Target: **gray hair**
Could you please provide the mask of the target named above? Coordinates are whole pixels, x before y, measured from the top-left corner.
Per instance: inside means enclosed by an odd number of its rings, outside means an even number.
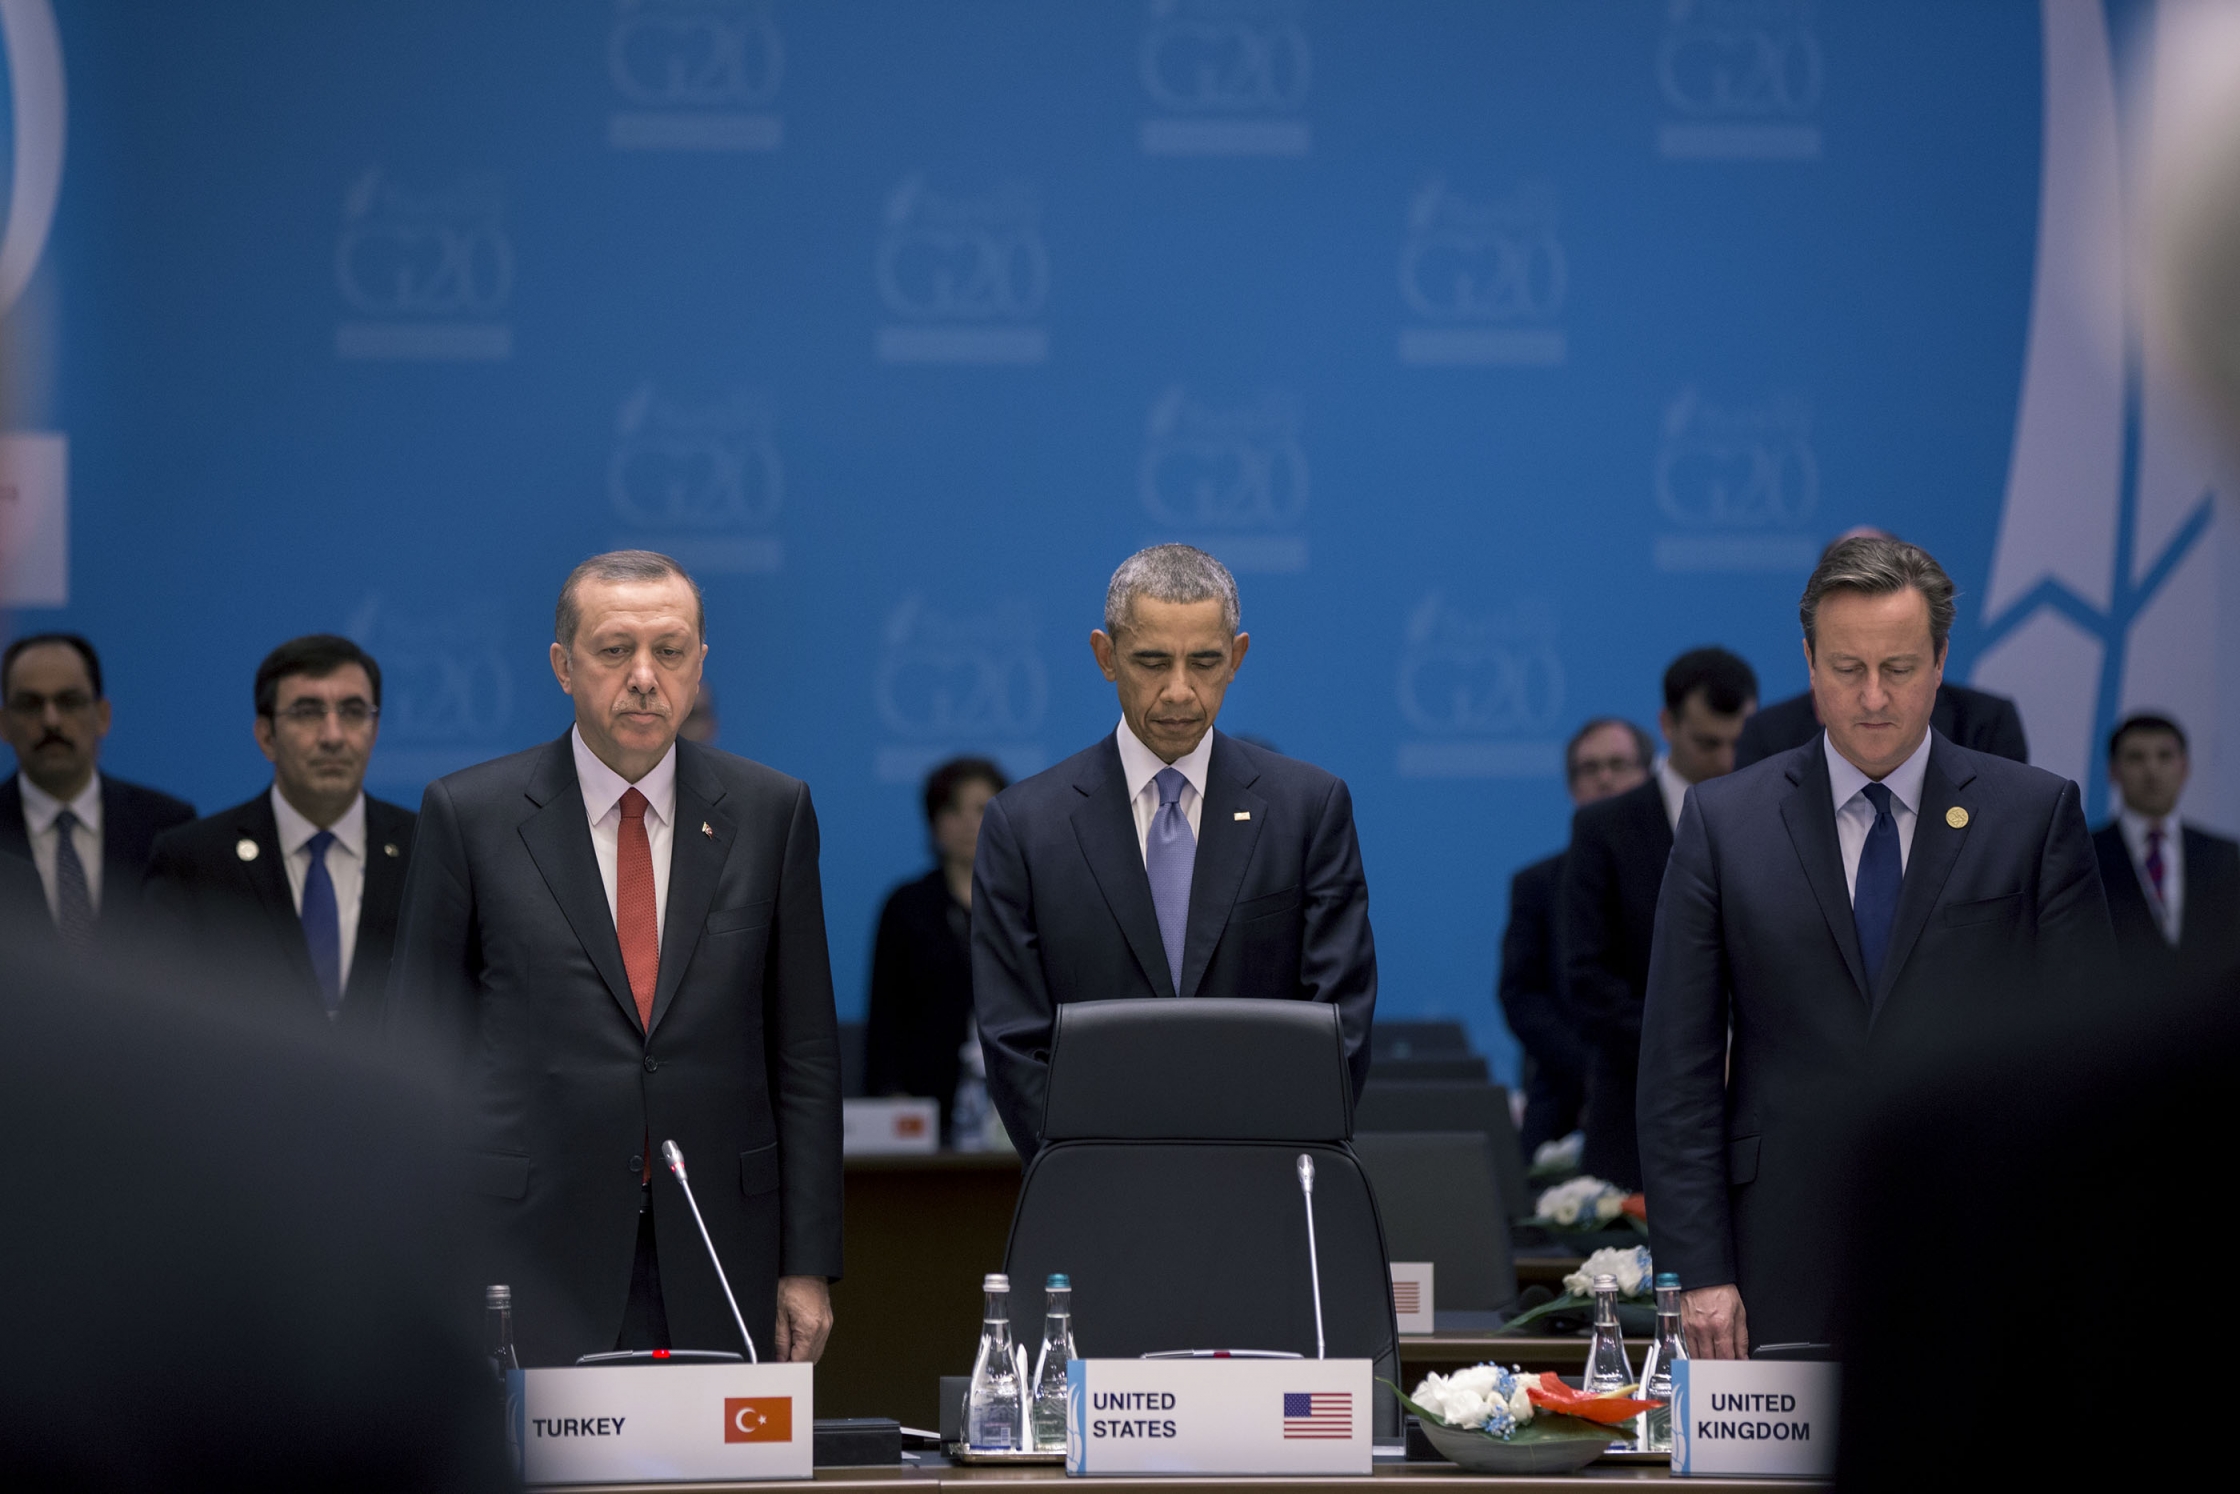
[[[1229,570],[1210,554],[1189,545],[1174,543],[1150,546],[1127,558],[1115,571],[1108,586],[1104,612],[1105,633],[1115,638],[1132,617],[1134,601],[1143,595],[1166,603],[1185,604],[1214,600],[1221,602],[1223,626],[1233,638],[1240,629],[1241,611],[1237,587]]]
[[[1817,612],[1822,599],[1831,592],[1846,591],[1872,596],[1893,594],[1908,589],[1919,591],[1927,602],[1933,648],[1940,654],[1944,651],[1955,615],[1955,586],[1940,564],[1926,550],[1886,535],[1861,534],[1837,541],[1826,550],[1805,586],[1798,610],[1807,646],[1815,646]]]
[[[563,582],[555,609],[555,641],[564,648],[572,648],[582,618],[577,596],[578,585],[587,580],[607,582],[647,582],[675,578],[683,581],[693,594],[695,628],[704,641],[706,635],[704,600],[697,584],[677,561],[666,555],[648,550],[620,550],[592,556],[575,567]]]

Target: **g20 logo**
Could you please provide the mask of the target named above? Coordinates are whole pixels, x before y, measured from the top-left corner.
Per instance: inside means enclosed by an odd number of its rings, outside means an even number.
[[[768,104],[779,90],[783,68],[783,44],[768,6],[746,0],[617,0],[616,17],[608,42],[608,70],[618,93],[635,104],[664,107],[739,108]]]
[[[351,619],[346,631],[383,663],[383,739],[405,746],[487,742],[499,737],[510,723],[514,694],[514,677],[503,646],[504,627],[494,607],[477,607],[452,617],[393,611],[377,595],[369,598]]]
[[[514,274],[514,252],[502,225],[502,202],[493,184],[468,181],[442,193],[417,198],[398,190],[376,168],[363,175],[346,194],[343,227],[336,250],[336,278],[346,302],[360,312],[393,316],[492,315],[509,300]]]
[[[1419,732],[1438,735],[1507,736],[1551,731],[1562,716],[1566,673],[1553,644],[1553,621],[1528,614],[1508,617],[1469,618],[1453,610],[1436,591],[1411,612],[1397,684],[1399,706],[1404,719]]]
[[[1805,0],[1676,0],[1657,60],[1659,83],[1667,101],[1676,111],[1693,116],[1726,117],[1799,116],[1815,108],[1821,96],[1824,70],[1811,7]]]
[[[910,597],[889,617],[882,656],[874,680],[875,700],[883,723],[897,735],[936,740],[967,738],[1013,740],[1038,729],[1048,704],[1048,679],[1037,650],[1032,623],[1023,608],[1006,609],[982,618],[950,619],[928,611],[918,597]]]
[[[1399,281],[1404,303],[1420,317],[1436,320],[1541,321],[1552,319],[1561,311],[1569,282],[1564,247],[1556,234],[1553,206],[1530,196],[1518,203],[1481,205],[1460,199],[1435,180],[1420,192],[1410,207],[1408,233],[1400,256]]]
[[[1302,105],[1311,81],[1311,54],[1294,5],[1275,3],[1181,3],[1159,0],[1143,40],[1140,59],[1141,80],[1152,99],[1166,110],[1188,113],[1290,112]]]
[[[648,386],[626,399],[617,418],[617,439],[608,464],[608,491],[614,511],[626,522],[647,527],[696,530],[731,530],[768,526],[783,502],[783,470],[765,418],[741,399],[700,410],[665,405]]]
[[[1174,525],[1248,529],[1279,528],[1302,518],[1308,499],[1309,469],[1289,403],[1274,395],[1257,406],[1235,411],[1212,411],[1193,405],[1179,386],[1162,395],[1152,406],[1139,474],[1139,489],[1144,505],[1154,518]]]
[[[47,0],[10,0],[0,8],[0,45],[4,45],[12,115],[12,165],[4,231],[0,231],[0,314],[10,309],[38,268],[51,229],[63,174],[66,126],[65,75],[55,16]]]
[[[927,192],[921,178],[911,178],[889,195],[876,262],[876,282],[883,301],[896,315],[927,320],[1026,320],[1040,312],[1049,293],[1050,267],[1034,206],[1019,190],[1009,189],[977,201],[948,201]]]
[[[1753,410],[1724,411],[1705,405],[1693,391],[1686,391],[1667,408],[1653,480],[1658,508],[1675,523],[1694,528],[1749,529],[1795,529],[1816,509],[1818,494],[1817,464],[1809,442],[1809,414],[1799,402],[1781,402]]]

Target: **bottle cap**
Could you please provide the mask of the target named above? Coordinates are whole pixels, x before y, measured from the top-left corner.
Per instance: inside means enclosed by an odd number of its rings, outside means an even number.
[[[486,1308],[511,1308],[511,1290],[509,1285],[501,1284],[494,1284],[486,1287]]]
[[[1605,1273],[1596,1275],[1592,1281],[1592,1289],[1597,1292],[1606,1290],[1615,1291],[1617,1287],[1617,1281],[1614,1275]]]
[[[1671,1288],[1676,1289],[1680,1288],[1681,1284],[1678,1274],[1674,1272],[1659,1272],[1654,1279],[1654,1286],[1659,1289]]]
[[[1008,1291],[1010,1286],[1008,1275],[1001,1273],[989,1273],[984,1277],[983,1286],[983,1291]]]
[[[1064,1273],[1051,1273],[1046,1280],[1046,1289],[1053,1290],[1071,1290],[1070,1277]]]

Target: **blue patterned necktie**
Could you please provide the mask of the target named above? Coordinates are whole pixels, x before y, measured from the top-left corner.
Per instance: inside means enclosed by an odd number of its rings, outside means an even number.
[[[1897,906],[1902,879],[1902,863],[1897,829],[1892,811],[1893,796],[1887,785],[1871,781],[1861,790],[1876,813],[1864,844],[1856,873],[1853,899],[1855,924],[1870,995],[1878,985]]]
[[[95,917],[86,870],[74,841],[74,832],[83,823],[70,808],[64,806],[53,821],[57,836],[55,860],[56,900],[56,922],[64,944],[75,953],[89,952],[95,944]]]
[[[1181,972],[1194,867],[1195,839],[1178,799],[1187,779],[1172,767],[1161,770],[1154,779],[1159,795],[1159,806],[1150,825],[1146,846],[1146,868],[1175,994],[1182,994]]]
[[[310,858],[303,889],[301,919],[315,977],[319,983],[323,1002],[330,1017],[338,1010],[342,997],[339,908],[336,893],[324,856],[337,839],[330,830],[320,830],[306,843]]]

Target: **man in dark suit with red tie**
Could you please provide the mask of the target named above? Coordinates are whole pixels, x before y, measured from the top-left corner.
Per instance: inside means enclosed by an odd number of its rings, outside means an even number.
[[[1823,737],[1688,792],[1659,899],[1640,1044],[1638,1125],[1652,1247],[1660,1271],[1678,1272],[1690,1352],[1700,1357],[1743,1357],[1754,1343],[1830,1341],[1841,1240],[1831,1233],[1841,1186],[1823,1120],[1885,1066],[1970,1031],[2024,1031],[2103,992],[2113,963],[2113,937],[2076,785],[2047,772],[1952,744],[1930,727],[1954,610],[1952,581],[1926,551],[1881,536],[1858,536],[1833,545],[1806,585],[1799,616]]]
[[[1117,686],[1123,721],[1096,745],[1002,792],[985,808],[974,871],[972,909],[973,986],[990,1096],[1018,1150],[1030,1156],[1039,1146],[1051,1039],[1058,1003],[1097,999],[1206,996],[1312,1000],[1336,1005],[1356,1097],[1367,1074],[1377,975],[1366,888],[1346,784],[1325,771],[1215,731],[1214,721],[1248,646],[1233,577],[1214,557],[1186,545],[1158,545],[1135,554],[1114,573],[1091,649],[1104,676]]]
[[[2178,723],[2158,714],[2134,714],[2115,727],[2108,742],[2108,771],[2122,801],[2119,813],[2093,836],[2127,986],[2144,994],[2198,993],[2240,974],[2240,844],[2178,820],[2177,809],[2191,767],[2186,738]]]
[[[625,550],[586,560],[561,587],[550,662],[575,708],[575,725],[558,740],[433,782],[423,803],[390,997],[393,1036],[459,1086],[458,1133],[495,1235],[487,1279],[513,1285],[523,1359],[551,1365],[594,1351],[679,1348],[745,1350],[682,1192],[656,1163],[663,1142],[675,1139],[687,1159],[700,1210],[763,1357],[814,1361],[831,1327],[828,1281],[840,1274],[840,1066],[820,885],[818,825],[806,785],[754,762],[677,738],[698,690],[706,646],[700,591],[671,558]]]

